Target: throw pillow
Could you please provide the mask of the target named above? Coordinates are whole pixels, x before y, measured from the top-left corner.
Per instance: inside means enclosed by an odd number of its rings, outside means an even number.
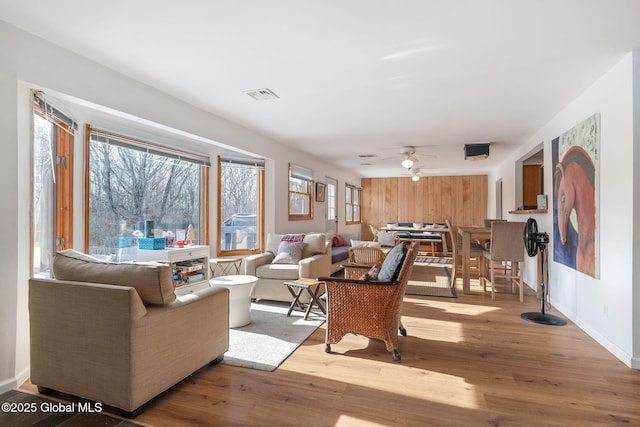
[[[279,246],[278,253],[272,262],[274,264],[296,264],[302,259],[302,255],[304,248],[305,244],[301,242],[292,242],[282,241]]]
[[[378,280],[380,270],[380,266],[376,265],[372,266],[368,272],[362,275],[359,279],[360,280],[367,280],[365,281],[374,280]]]
[[[380,247],[382,246],[380,242],[367,241],[363,241],[352,239],[351,242],[351,246],[354,247],[364,246],[365,247]]]
[[[303,234],[287,234],[282,237],[282,241],[285,242],[302,242],[304,239],[305,235]]]
[[[332,241],[332,245],[335,247],[339,247],[344,246],[344,240],[341,236],[337,235],[333,237]]]
[[[386,256],[378,275],[378,280],[383,281],[393,281],[397,280],[406,252],[406,247],[403,242],[392,248]]]
[[[386,246],[391,247],[395,245],[396,235],[397,237],[397,232],[389,232],[382,231],[378,232],[377,240],[379,241],[382,246]]]

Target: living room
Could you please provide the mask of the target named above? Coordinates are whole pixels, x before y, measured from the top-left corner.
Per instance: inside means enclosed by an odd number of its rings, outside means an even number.
[[[3,55],[0,70],[2,129],[5,153],[1,161],[4,181],[2,215],[6,219],[5,238],[14,246],[6,245],[1,259],[5,280],[0,292],[2,322],[0,326],[1,348],[0,383],[2,392],[19,386],[29,378],[29,348],[27,286],[30,273],[30,202],[31,89],[38,89],[76,110],[82,123],[104,124],[105,117],[110,115],[112,128],[136,127],[149,130],[159,125],[176,138],[215,156],[216,151],[206,147],[211,141],[250,153],[263,153],[267,160],[265,196],[265,230],[284,232],[303,232],[325,229],[325,220],[320,214],[309,221],[289,221],[286,216],[288,163],[311,165],[320,180],[329,175],[341,182],[359,183],[362,177],[341,167],[326,163],[307,153],[291,148],[246,127],[204,110],[6,23],[0,22],[0,39]],[[545,165],[551,165],[551,141],[592,114],[601,113],[601,154],[599,179],[600,191],[600,277],[595,279],[553,262],[548,266],[552,306],[632,371],[640,367],[640,330],[632,327],[640,321],[640,297],[633,291],[640,279],[637,273],[640,216],[636,213],[640,196],[634,179],[639,164],[633,142],[637,139],[640,65],[638,51],[630,49],[594,81],[585,82],[583,91],[576,97],[563,100],[562,108],[535,130],[498,166],[488,173],[488,217],[495,217],[495,182],[501,180],[505,218],[521,220],[522,215],[506,213],[517,208],[515,163],[542,142],[545,149]],[[74,218],[83,218],[83,173],[78,173],[74,185]],[[84,246],[82,221],[74,221],[74,248]],[[537,214],[539,229],[553,230],[552,214]],[[345,233],[362,234],[361,224],[339,224],[339,230]],[[551,194],[552,167],[545,169],[545,192]],[[534,261],[526,261],[525,276],[532,277],[535,273]],[[215,231],[217,220],[211,215],[209,228]],[[82,144],[76,144],[80,160]],[[211,195],[215,195],[215,185],[211,185]],[[56,66],[42,66],[49,61]],[[366,369],[380,369],[367,364]]]

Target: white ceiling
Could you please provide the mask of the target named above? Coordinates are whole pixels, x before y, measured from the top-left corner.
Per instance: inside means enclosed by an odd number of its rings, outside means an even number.
[[[364,177],[397,176],[405,172],[400,166],[401,146],[418,146],[419,165],[426,173],[482,173],[507,156],[640,42],[640,0],[394,0],[254,1],[183,0],[178,2],[114,0],[90,3],[85,0],[0,0],[0,19],[211,112],[241,124],[282,143],[304,150],[333,164],[352,169]],[[491,155],[487,160],[464,161],[463,144],[491,141]],[[257,102],[243,92],[268,87],[280,97],[276,100]],[[376,153],[377,157],[362,159],[357,155]]]

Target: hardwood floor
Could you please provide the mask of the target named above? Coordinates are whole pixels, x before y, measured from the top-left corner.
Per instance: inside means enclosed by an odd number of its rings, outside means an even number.
[[[350,335],[332,346],[332,354],[324,353],[324,327],[320,328],[273,373],[223,365],[204,368],[149,403],[145,411],[133,421],[140,424],[158,426],[372,426],[573,426],[640,425],[640,372],[627,367],[572,323],[559,327],[540,325],[521,320],[521,312],[540,310],[532,291],[526,293],[524,305],[519,302],[516,294],[500,292],[494,301],[472,282],[472,295],[463,295],[460,287],[457,299],[406,296],[403,309],[403,321],[409,336],[400,337],[401,363],[395,363],[381,342]],[[27,383],[21,389],[35,393],[35,387]]]

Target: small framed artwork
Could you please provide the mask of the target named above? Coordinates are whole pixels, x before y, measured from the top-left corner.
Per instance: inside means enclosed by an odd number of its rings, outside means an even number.
[[[316,201],[319,202],[324,202],[325,198],[326,184],[318,182],[316,184]]]
[[[176,232],[176,240],[178,241],[182,241],[186,239],[186,230],[184,229],[177,229]]]

